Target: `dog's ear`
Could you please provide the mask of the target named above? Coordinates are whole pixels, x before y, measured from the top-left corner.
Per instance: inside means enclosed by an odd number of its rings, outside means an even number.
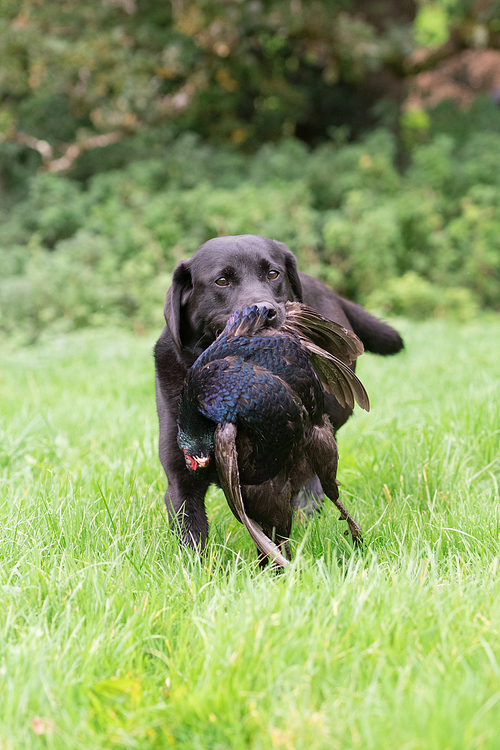
[[[274,241],[280,248],[283,253],[285,261],[285,265],[292,292],[294,296],[293,301],[302,302],[303,298],[302,289],[296,259],[293,254],[284,243]]]
[[[180,351],[183,347],[183,330],[187,324],[185,320],[184,309],[192,293],[193,287],[191,273],[188,262],[180,262],[175,268],[172,279],[172,284],[167,293],[164,311],[165,320],[176,346]]]

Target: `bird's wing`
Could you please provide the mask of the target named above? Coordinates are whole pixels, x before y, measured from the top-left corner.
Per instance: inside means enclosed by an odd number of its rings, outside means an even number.
[[[237,459],[236,438],[236,425],[229,423],[217,426],[214,437],[214,442],[216,465],[220,484],[223,490],[230,508],[237,519],[244,525],[260,552],[268,556],[276,564],[282,567],[286,567],[290,564],[281,553],[279,549],[264,533],[258,524],[248,517],[245,510],[241,493]]]
[[[353,408],[355,400],[364,410],[369,411],[369,400],[366,390],[349,365],[364,351],[363,344],[355,334],[338,324],[323,317],[311,308],[296,302],[286,302],[286,320],[282,327],[287,332],[299,335],[301,344],[308,350],[311,362],[326,391],[333,393],[341,405]]]
[[[327,392],[333,393],[343,408],[347,405],[353,409],[355,400],[366,412],[370,410],[369,398],[364,386],[351,368],[339,359],[325,351],[311,342],[303,342],[309,351],[312,365]]]
[[[356,334],[341,325],[322,316],[313,309],[300,303],[294,302],[286,302],[286,319],[282,329],[290,331],[294,331],[299,334],[302,339],[310,341],[339,359],[346,364],[352,364],[364,351],[364,346]]]

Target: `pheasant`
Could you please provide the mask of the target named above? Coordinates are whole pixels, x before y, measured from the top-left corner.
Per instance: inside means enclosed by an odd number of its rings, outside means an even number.
[[[179,403],[177,440],[189,471],[220,485],[236,518],[245,525],[256,545],[263,565],[271,558],[275,565],[285,567],[291,558],[288,540],[293,516],[293,499],[300,487],[317,475],[325,493],[341,512],[340,518],[347,521],[354,541],[359,543],[361,530],[340,501],[336,477],[338,454],[332,427],[324,410],[324,391],[332,392],[341,404],[353,407],[355,402],[369,411],[369,401],[365,389],[349,365],[363,352],[363,346],[356,335],[300,303],[287,303],[285,322],[278,328],[272,328],[272,312],[265,306],[254,305],[234,313],[214,343],[204,351],[189,370]]]

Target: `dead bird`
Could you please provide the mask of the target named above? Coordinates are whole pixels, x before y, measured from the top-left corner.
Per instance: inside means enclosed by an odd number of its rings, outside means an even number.
[[[353,407],[356,400],[363,409],[369,410],[368,395],[349,365],[363,352],[363,346],[355,334],[299,303],[287,303],[285,321],[278,329],[270,325],[272,310],[266,305],[254,305],[235,312],[216,341],[203,352],[190,369],[179,402],[177,439],[190,472],[221,487],[233,513],[245,526],[256,544],[262,565],[270,557],[277,565],[286,566],[290,557],[289,539],[294,509],[293,499],[300,487],[317,475],[325,493],[341,511],[341,519],[347,520],[354,542],[359,541],[361,529],[340,502],[336,477],[338,454],[332,426],[324,410],[324,392],[332,392],[342,406]]]

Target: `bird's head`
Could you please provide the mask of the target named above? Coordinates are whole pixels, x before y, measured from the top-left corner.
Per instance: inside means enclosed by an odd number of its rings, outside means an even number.
[[[177,439],[178,444],[184,455],[186,466],[191,473],[202,476],[212,462],[214,452],[213,431],[214,425],[210,431],[199,433],[194,436],[183,431],[179,424]]]

